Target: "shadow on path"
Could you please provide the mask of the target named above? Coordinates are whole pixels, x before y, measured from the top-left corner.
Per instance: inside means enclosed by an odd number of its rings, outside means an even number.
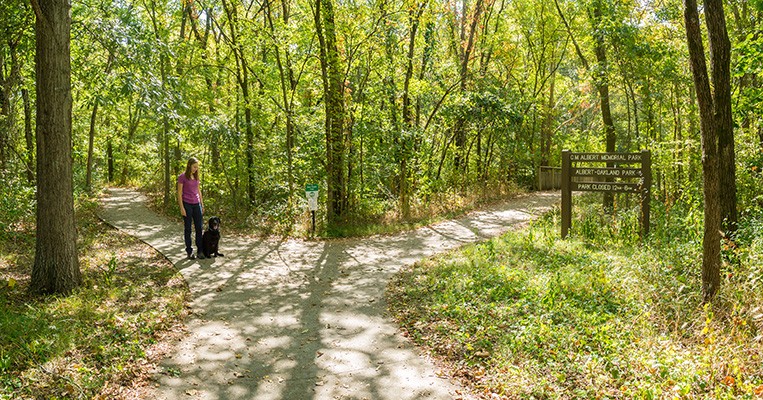
[[[471,213],[463,218],[395,235],[322,242],[257,240],[223,235],[220,246],[226,257],[207,260],[186,260],[182,237],[182,222],[161,217],[145,207],[145,198],[131,189],[111,188],[104,193],[101,217],[110,224],[139,238],[162,253],[178,267],[191,288],[193,316],[187,321],[188,335],[177,344],[173,356],[161,363],[165,373],[155,375],[158,385],[152,399],[275,399],[298,400],[325,399],[459,399],[458,387],[437,371],[436,367],[401,336],[395,323],[385,315],[384,290],[391,276],[403,266],[446,250],[497,235],[551,207],[559,201],[558,193],[543,192],[516,198],[492,209]]]

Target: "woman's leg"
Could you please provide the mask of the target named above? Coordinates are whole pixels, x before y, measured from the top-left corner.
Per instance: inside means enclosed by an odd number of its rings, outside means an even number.
[[[197,254],[200,259],[203,255],[203,248],[202,250],[203,242],[202,236],[203,234],[203,223],[202,210],[200,204],[194,205],[193,219],[195,231],[195,242],[197,249]]]
[[[189,257],[193,254],[193,251],[191,237],[191,230],[193,210],[193,206],[184,202],[184,206],[186,214],[183,218],[184,222],[184,236],[185,248],[186,252]]]

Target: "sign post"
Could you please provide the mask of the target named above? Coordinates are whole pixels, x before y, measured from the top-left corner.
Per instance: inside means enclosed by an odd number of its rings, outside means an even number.
[[[621,193],[634,193],[640,195],[641,213],[639,221],[642,237],[647,236],[649,232],[649,224],[650,212],[649,205],[651,181],[651,153],[647,149],[637,153],[574,153],[565,149],[562,153],[562,181],[561,185],[562,195],[561,213],[562,211],[561,232],[562,238],[566,238],[571,224],[571,191],[578,191]],[[594,163],[605,163],[616,166],[598,167],[592,167],[587,165]],[[639,168],[621,166],[623,165],[640,164]],[[619,181],[614,181],[608,178],[615,178]]]
[[[311,211],[312,223],[312,233],[315,234],[315,212],[318,207],[318,199],[319,189],[318,184],[305,184],[305,191],[306,197],[308,201],[309,210]]]

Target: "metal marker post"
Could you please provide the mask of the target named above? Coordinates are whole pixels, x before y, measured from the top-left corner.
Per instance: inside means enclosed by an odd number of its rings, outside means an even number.
[[[567,237],[571,224],[571,176],[570,172],[571,166],[571,150],[562,150],[561,195],[561,236],[563,239]]]
[[[312,222],[312,233],[315,234],[315,212],[318,207],[318,199],[319,189],[318,184],[305,184],[305,191],[308,202],[309,208],[311,212]]]
[[[647,150],[642,150],[642,162],[641,166],[642,172],[642,186],[640,195],[641,209],[640,226],[642,239],[649,235],[650,227],[650,205],[652,177],[651,174],[651,152]]]

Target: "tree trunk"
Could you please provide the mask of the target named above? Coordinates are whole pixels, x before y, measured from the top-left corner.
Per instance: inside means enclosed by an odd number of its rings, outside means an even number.
[[[549,166],[551,149],[554,130],[553,126],[554,118],[555,94],[555,73],[552,73],[550,77],[548,102],[545,111],[545,113],[541,127],[541,146],[540,144],[541,155],[540,166]]]
[[[86,189],[89,193],[92,188],[92,166],[94,154],[93,150],[96,131],[96,122],[99,105],[99,100],[97,96],[93,100],[94,102],[90,122],[88,141],[88,147],[86,171]],[[110,51],[104,71],[104,75],[109,75],[112,67],[115,56]]]
[[[402,139],[402,152],[399,163],[400,171],[399,177],[400,181],[400,207],[403,218],[407,220],[410,216],[410,201],[411,189],[409,183],[412,168],[409,164],[408,158],[414,144],[411,136],[414,126],[414,117],[411,109],[410,86],[414,70],[413,65],[415,50],[416,39],[421,17],[427,4],[426,2],[417,3],[417,8],[409,10],[408,18],[410,27],[408,42],[408,50],[406,56],[406,67],[403,85],[402,102],[402,117],[404,129],[407,133]]]
[[[238,27],[238,19],[237,8],[235,4],[230,4],[224,0],[222,4],[229,21],[229,29],[230,33],[227,39],[233,51],[236,62],[236,78],[241,91],[244,108],[246,149],[247,193],[248,199],[250,206],[256,203],[256,181],[254,159],[254,147],[255,137],[253,129],[252,111],[250,99],[249,84],[249,71],[247,57],[243,54],[243,50],[239,42]]]
[[[114,179],[114,163],[113,144],[113,140],[110,134],[107,140],[107,155],[106,153],[107,159],[107,180],[110,184]]]
[[[161,143],[163,166],[164,185],[163,194],[164,192],[163,201],[163,207],[168,208],[171,200],[171,171],[170,148],[170,125],[168,117],[166,115],[162,117],[162,126]]]
[[[422,54],[421,65],[418,76],[419,80],[423,80],[426,76],[433,58],[436,44],[435,41],[435,24],[431,21],[426,24],[423,36],[425,45]],[[420,127],[421,121],[421,112],[422,104],[421,96],[417,96],[416,101],[415,124]]]
[[[0,69],[0,116],[5,116],[4,122],[4,126],[0,126],[0,170],[5,170],[6,166],[7,156],[6,150],[12,146],[11,140],[14,136],[15,128],[15,113],[13,109],[12,94],[19,82],[21,77],[21,63],[19,62],[17,52],[19,39],[8,38],[7,41],[11,62],[9,68],[4,68]],[[4,64],[4,55],[0,54],[0,65]],[[7,76],[3,76],[4,74],[7,70]]]
[[[402,100],[402,115],[404,124],[408,128],[412,127],[414,123],[413,113],[411,109],[410,88],[410,84],[414,70],[413,65],[415,50],[416,39],[421,17],[426,7],[427,2],[422,2],[418,4],[417,9],[413,9],[409,10],[409,21],[410,29],[408,46],[408,50],[406,58],[406,68],[403,87]]]
[[[691,68],[700,112],[700,124],[702,149],[704,210],[703,252],[702,273],[702,291],[704,300],[709,301],[714,297],[720,285],[720,269],[721,261],[720,257],[721,223],[719,161],[718,150],[717,121],[714,117],[715,109],[707,69],[696,0],[684,0],[684,15]],[[718,12],[709,4],[720,0],[707,0],[705,4],[707,17],[710,19],[718,17],[709,15],[711,10]],[[710,41],[717,40],[710,34]]]
[[[466,14],[462,17],[459,40],[457,46],[459,50],[459,68],[460,90],[462,97],[467,94],[469,71],[469,64],[474,46],[481,16],[483,9],[483,0],[476,0],[475,7],[473,14],[468,17],[472,19],[467,22]],[[467,122],[466,116],[461,113],[457,118],[454,125],[456,153],[454,163],[456,168],[460,167],[462,171],[466,171],[466,165],[464,161],[466,157],[464,146],[466,145],[467,140],[466,136]],[[469,27],[467,32],[467,23]]]
[[[132,107],[128,107],[128,131],[124,146],[122,170],[120,178],[120,184],[125,185],[127,181],[129,171],[130,157],[133,139],[138,128],[142,115],[142,109],[136,105],[134,112]],[[113,176],[109,178],[112,180]]]
[[[70,46],[70,4],[68,0],[32,0],[36,16],[35,28],[36,38],[36,78],[37,116],[36,128],[37,148],[37,219],[35,256],[30,285],[30,292],[46,294],[68,294],[83,281],[78,263],[76,226],[74,212],[72,162],[72,112]]]
[[[706,20],[711,58],[713,97],[713,103],[718,141],[718,152],[719,184],[722,189],[720,195],[721,219],[725,233],[730,236],[736,231],[737,217],[736,175],[731,90],[730,55],[731,47],[727,30],[723,6],[723,2],[719,0],[705,0]]]
[[[281,91],[281,98],[283,110],[285,117],[285,146],[287,158],[287,179],[289,195],[289,203],[290,209],[294,202],[295,189],[293,153],[294,153],[296,127],[294,123],[294,109],[293,100],[297,86],[297,83],[291,61],[291,52],[288,45],[281,47],[279,43],[274,46],[276,63],[279,71],[279,80]],[[290,25],[290,4],[288,0],[283,0],[281,3],[282,21],[285,27]],[[277,35],[273,20],[271,5],[271,1],[265,1],[265,9],[268,25],[274,37]]]
[[[93,153],[95,135],[96,127],[96,122],[99,103],[97,98],[95,98],[90,120],[88,140],[88,146],[86,168],[86,181],[85,185],[88,192],[90,192],[92,188],[92,175]]]
[[[329,225],[335,225],[341,222],[346,212],[346,184],[344,176],[346,160],[346,150],[343,136],[345,113],[343,98],[344,94],[344,88],[337,44],[334,13],[332,0],[316,0],[314,17],[320,46],[320,59],[324,90],[326,145],[327,192],[327,217]]]
[[[611,113],[608,78],[609,74],[609,68],[606,53],[606,45],[604,39],[603,34],[599,33],[599,24],[602,23],[603,17],[601,8],[602,6],[599,1],[595,1],[593,8],[593,17],[595,48],[595,53],[597,60],[596,76],[594,77],[599,94],[600,103],[605,140],[605,152],[614,152],[616,148],[616,137],[614,123]],[[605,210],[612,210],[614,201],[613,193],[605,192],[603,198],[603,206]],[[614,164],[608,162],[607,167],[614,167]],[[611,178],[607,177],[604,181],[611,182]]]
[[[26,145],[26,159],[27,181],[30,183],[34,182],[35,178],[34,172],[35,158],[34,156],[35,152],[34,142],[35,142],[34,134],[32,128],[32,115],[31,104],[29,98],[29,94],[27,89],[22,89],[22,96],[24,111],[24,129]]]

